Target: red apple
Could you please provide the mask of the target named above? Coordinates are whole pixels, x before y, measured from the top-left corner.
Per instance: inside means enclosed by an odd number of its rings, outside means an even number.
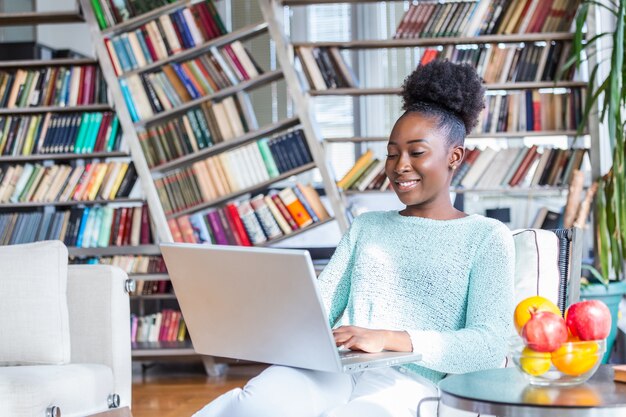
[[[607,306],[602,301],[596,300],[586,300],[571,305],[566,312],[566,321],[567,327],[572,335],[584,341],[605,339],[609,335],[611,328],[611,314]]]
[[[539,311],[541,312],[531,313],[531,318],[524,326],[522,330],[522,336],[526,345],[533,350],[540,352],[552,352],[558,349],[562,343],[567,342],[568,333],[565,321],[560,315],[547,311]]]

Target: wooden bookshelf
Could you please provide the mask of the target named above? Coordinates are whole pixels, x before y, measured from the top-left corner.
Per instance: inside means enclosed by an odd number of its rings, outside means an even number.
[[[172,242],[173,238],[168,224],[168,220],[208,208],[265,188],[273,184],[318,167],[322,173],[327,172],[320,144],[314,136],[309,135],[309,114],[296,110],[294,116],[254,129],[255,121],[249,121],[244,109],[242,115],[251,131],[234,138],[177,158],[154,167],[149,167],[138,137],[138,133],[184,115],[190,110],[199,108],[202,104],[212,101],[218,101],[230,96],[245,97],[252,89],[282,80],[286,77],[284,73],[285,66],[281,60],[277,69],[273,66],[252,79],[240,82],[234,85],[188,102],[139,121],[132,120],[125,98],[118,82],[132,76],[131,81],[142,73],[155,71],[170,63],[190,60],[203,54],[215,47],[220,47],[238,40],[243,41],[270,31],[271,22],[264,21],[246,26],[177,53],[155,62],[119,75],[115,72],[104,39],[135,29],[148,22],[174,10],[197,3],[189,0],[178,1],[103,30],[99,29],[90,0],[79,0],[92,36],[92,40],[102,67],[102,74],[109,87],[109,92],[118,114],[139,177],[148,201],[156,232],[161,242]],[[175,169],[185,167],[196,162],[271,135],[280,134],[295,127],[302,128],[312,158],[312,162],[267,181],[170,215],[165,215],[154,181],[163,173]],[[189,343],[171,346],[162,343],[134,347],[133,358],[151,358],[196,355]],[[333,211],[344,217],[344,210],[335,206]],[[169,279],[166,275],[156,274],[151,278],[160,279]],[[145,279],[144,273],[131,276],[137,280]],[[326,176],[329,187],[333,187],[330,176]],[[336,202],[340,204],[339,196],[336,192]],[[137,298],[141,304],[146,298]],[[231,61],[225,56],[226,65]],[[299,232],[300,234],[314,225]],[[293,70],[289,65],[287,71]]]
[[[99,257],[106,256],[129,255],[147,255],[160,256],[161,252],[158,245],[140,245],[136,246],[113,246],[92,248],[72,247],[68,247],[69,256],[78,257]]]
[[[36,154],[20,156],[0,156],[0,163],[21,163],[39,161],[57,161],[80,160],[107,159],[110,158],[129,158],[130,156],[127,152],[119,151],[115,151],[112,152],[76,153],[41,154]]]
[[[74,206],[81,206],[102,205],[114,203],[119,204],[141,203],[144,200],[133,198],[119,198],[121,199],[107,200],[100,200],[102,199],[86,201],[67,201],[59,202],[61,201],[47,202],[33,202],[11,203],[0,203],[0,210],[5,209],[10,209],[33,208],[51,206],[59,207]]]
[[[161,294],[130,295],[130,300],[176,300],[176,295],[172,293],[165,293]]]
[[[87,65],[97,65],[99,61],[89,58],[55,58],[57,59],[35,60],[22,60],[0,61],[0,69],[11,68],[26,68],[56,66],[64,66]]]
[[[175,356],[193,356],[197,355],[189,340],[184,342],[132,342],[132,355],[133,359]]]
[[[0,26],[15,26],[32,25],[55,24],[81,23],[85,21],[83,17],[78,11],[55,11],[51,12],[28,12],[6,13],[0,13]]]
[[[158,17],[163,14],[167,13],[191,3],[191,0],[178,0],[145,13],[131,18],[123,22],[113,26],[103,29],[101,33],[110,36],[137,28],[145,23]]]
[[[172,62],[179,62],[187,59],[191,59],[206,52],[213,47],[220,47],[231,43],[238,40],[243,41],[263,33],[267,31],[267,24],[263,22],[261,23],[252,24],[219,37],[210,40],[205,43],[172,55],[167,58],[159,60],[134,70],[125,72],[119,78],[125,78],[131,75],[143,73],[162,66]]]
[[[485,84],[486,90],[518,90],[541,89],[570,88],[586,88],[587,83],[580,81],[561,81],[557,82],[549,81],[544,82],[529,82],[493,83]],[[337,88],[322,90],[309,90],[308,94],[312,96],[356,96],[379,95],[401,95],[402,88],[385,87],[383,88]]]
[[[189,110],[202,104],[209,101],[216,100],[233,95],[240,91],[253,88],[257,88],[280,79],[283,75],[281,70],[274,70],[261,74],[253,79],[242,82],[238,84],[218,91],[213,94],[201,97],[185,103],[173,109],[156,114],[152,117],[141,120],[134,123],[135,128],[148,127],[181,115],[185,113]]]
[[[128,273],[128,277],[133,280],[150,281],[168,281],[171,279],[167,273]]]
[[[286,6],[305,6],[312,5],[329,4],[346,3],[350,4],[369,3],[378,3],[382,0],[282,0],[282,4]],[[395,2],[406,1],[404,0],[386,0],[389,1],[397,1]]]
[[[507,132],[483,133],[473,133],[467,136],[465,140],[495,139],[493,138],[500,139],[534,137],[565,136],[572,137],[588,135],[586,131],[579,135],[577,131],[573,130],[569,130],[557,131],[551,130],[549,131],[529,131]],[[325,138],[324,141],[328,143],[350,143],[387,142],[390,138],[381,136],[373,136],[371,137],[337,137]]]
[[[407,56],[416,52],[413,48],[444,47],[444,53],[450,53],[448,47],[459,45],[505,44],[511,46],[523,43],[539,47],[539,42],[549,45],[553,42],[572,42],[575,36],[569,32],[559,32],[555,29],[551,32],[505,34],[497,35],[422,37],[390,39],[357,39],[341,41],[305,41],[291,42],[286,48],[293,60],[293,50],[300,47],[313,48],[336,48],[342,50],[371,51],[389,49],[400,50],[405,49]],[[303,92],[309,108],[314,108],[312,101],[317,97],[353,97],[355,133],[353,137],[330,137],[321,139],[325,145],[336,143],[354,143],[362,152],[367,143],[383,143],[388,141],[388,136],[377,136],[364,134],[371,126],[363,122],[364,117],[363,108],[367,96],[387,96],[400,95],[403,90],[398,87],[368,87],[362,88],[331,88],[319,90],[309,89]],[[572,121],[568,119],[563,130],[499,132],[490,133],[489,129],[496,116],[491,113],[480,121],[486,131],[467,135],[467,140],[477,143],[482,140],[520,140],[525,138],[529,141],[543,137],[557,137],[564,136],[570,138],[587,135],[587,131],[580,133],[571,127]],[[583,81],[568,81],[486,83],[487,94],[492,96],[524,90],[542,90],[547,94],[556,89],[574,90],[584,96],[587,83]],[[265,7],[266,19],[275,20],[280,24],[286,19],[284,7],[301,7],[325,4],[341,4],[356,5],[375,4],[383,8],[386,3],[400,3],[394,0],[260,0]],[[567,191],[567,187],[540,186],[530,187],[511,187],[475,188],[469,189],[455,188],[449,191],[459,194],[472,193],[483,194],[487,199],[490,194],[517,197],[551,196],[562,197]],[[319,83],[318,68],[326,86],[331,84],[327,60],[322,56],[320,64],[315,53],[311,60],[309,54],[297,53],[302,69],[301,79],[306,84]],[[406,15],[407,7],[416,3],[405,2],[389,11],[389,17],[399,17],[396,26]],[[337,85],[350,84],[350,71],[335,68]],[[381,195],[392,191],[383,192],[375,190],[362,192],[347,190],[341,192],[346,196],[365,194]],[[354,63],[344,57],[344,63],[336,63],[337,56],[329,53],[330,65],[339,67],[350,66]],[[545,75],[527,72],[518,79],[541,79]],[[365,54],[355,54],[350,57],[357,61],[361,71]],[[542,59],[551,58],[551,50],[541,49]],[[518,60],[510,60],[511,51],[507,57],[509,63],[505,70],[511,71],[511,63],[518,65]],[[286,26],[281,26],[282,36],[288,40]],[[507,108],[497,107],[495,113],[509,111],[508,103]],[[404,32],[420,30],[406,26]],[[359,79],[361,85],[367,85],[368,80]],[[591,137],[592,149],[598,139]],[[307,61],[309,66],[317,64],[317,68],[308,70]],[[502,76],[490,74],[495,81]],[[353,13],[360,13],[360,8],[351,9]],[[488,62],[480,61],[484,69]],[[303,89],[302,84],[296,84],[296,88]],[[539,59],[535,56],[527,59]],[[551,68],[548,77],[552,77]],[[324,146],[330,152],[330,146]],[[571,111],[564,106],[564,111]]]
[[[313,223],[310,225],[304,228],[296,230],[289,234],[278,237],[267,241],[263,243],[255,246],[267,247],[288,239],[290,238],[306,232],[311,229],[334,221],[334,218],[330,218],[328,219]]]
[[[469,45],[493,43],[529,43],[543,41],[569,41],[573,40],[573,33],[565,32],[557,32],[553,33],[535,33],[500,35],[483,35],[472,37],[445,37],[423,38],[399,39],[371,40],[338,41],[334,42],[294,42],[293,46],[297,48],[301,46],[310,47],[336,47],[342,49],[393,49],[413,47],[425,47],[455,45]]]
[[[313,169],[317,167],[315,163],[310,163],[284,173],[274,178],[236,192],[228,194],[217,199],[182,210],[167,216],[168,219],[175,218],[192,213],[221,204],[247,194],[256,192],[269,187],[273,184],[291,177]]]
[[[182,167],[216,154],[223,152],[227,150],[241,146],[263,137],[297,126],[299,123],[299,117],[292,117],[270,125],[249,132],[242,136],[222,142],[194,153],[167,162],[151,169],[152,172],[162,172]]]
[[[92,105],[68,106],[48,106],[26,107],[0,108],[0,115],[36,114],[52,112],[53,113],[83,112],[111,111],[112,107],[108,104],[90,104]]]
[[[495,194],[518,195],[529,196],[527,195],[548,196],[560,196],[568,191],[568,187],[560,187],[540,186],[538,187],[505,187],[483,188],[473,188],[469,189],[457,187],[450,188],[449,192],[452,193],[464,194],[468,193],[485,194]],[[349,196],[351,195],[378,194],[385,193],[389,194],[393,193],[393,190],[389,189],[384,191],[376,190],[357,191],[355,190],[345,190],[344,193]]]

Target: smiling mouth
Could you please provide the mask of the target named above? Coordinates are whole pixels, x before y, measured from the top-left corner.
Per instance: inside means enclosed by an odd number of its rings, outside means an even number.
[[[420,181],[421,180],[411,180],[407,181],[395,181],[398,191],[407,191],[412,189],[416,187]]]

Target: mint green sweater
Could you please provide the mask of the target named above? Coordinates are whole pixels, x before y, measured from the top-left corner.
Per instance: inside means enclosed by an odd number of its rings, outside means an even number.
[[[331,260],[319,277],[319,288],[332,326],[347,324],[377,329],[406,330],[410,336],[414,351],[423,354],[422,361],[404,366],[410,370],[436,383],[449,373],[463,373],[501,366],[507,352],[507,339],[511,332],[514,305],[513,284],[515,251],[511,233],[507,227],[498,221],[477,215],[472,215],[459,219],[443,221],[417,217],[405,217],[394,211],[366,213],[357,217],[340,242]]]

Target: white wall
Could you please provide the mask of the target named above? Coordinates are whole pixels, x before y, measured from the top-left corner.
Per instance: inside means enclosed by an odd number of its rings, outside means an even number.
[[[9,26],[5,27],[0,27],[0,42],[29,41],[34,40],[34,31],[32,27],[28,26]],[[32,10],[31,0],[22,0],[18,1],[14,0],[0,0],[0,12],[4,13],[23,12]]]
[[[94,54],[88,27],[85,23],[79,23],[75,24],[51,25],[41,25],[36,28],[36,38],[38,42],[56,49],[63,49],[68,48],[87,56],[94,56]],[[76,0],[36,0],[36,11],[59,11],[76,10],[78,6]]]

